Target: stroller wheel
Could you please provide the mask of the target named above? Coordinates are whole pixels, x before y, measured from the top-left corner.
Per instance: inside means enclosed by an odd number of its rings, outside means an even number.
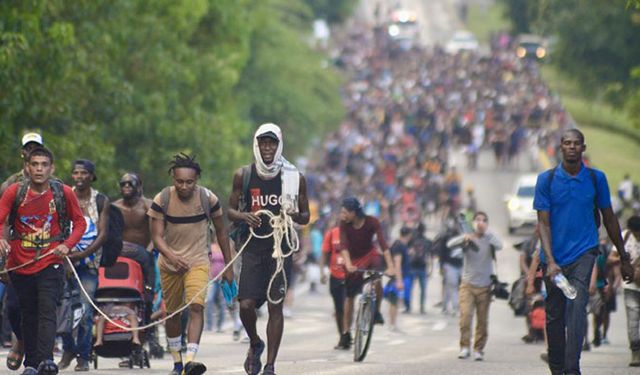
[[[130,369],[132,369],[134,365],[134,358],[133,354],[130,354],[129,359],[128,365]]]
[[[150,368],[150,365],[149,354],[146,350],[144,351],[143,352],[144,366],[147,366],[145,367]]]
[[[98,357],[96,353],[93,353],[92,356],[92,358],[94,369],[98,369]]]

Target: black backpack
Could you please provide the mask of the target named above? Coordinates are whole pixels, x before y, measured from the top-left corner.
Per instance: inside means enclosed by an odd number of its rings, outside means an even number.
[[[102,246],[102,255],[100,261],[100,267],[110,267],[114,265],[118,257],[121,253],[123,246],[122,234],[124,225],[124,218],[119,208],[110,203],[109,202],[108,211],[108,219],[106,239]],[[99,193],[96,198],[96,203],[98,208],[98,212],[102,212],[106,199],[106,195]]]
[[[67,204],[64,192],[64,185],[59,179],[50,179],[49,184],[53,194],[53,200],[58,216],[60,230],[60,234],[54,237],[39,240],[37,244],[43,247],[50,243],[63,241],[69,237],[71,224],[67,211]],[[25,179],[20,183],[8,220],[10,239],[19,239],[18,233],[15,230],[14,225],[17,218],[17,213],[18,209],[25,199],[30,185],[30,179]]]

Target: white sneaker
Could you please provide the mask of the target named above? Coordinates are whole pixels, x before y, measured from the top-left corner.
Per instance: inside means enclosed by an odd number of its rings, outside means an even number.
[[[475,361],[483,361],[483,354],[482,352],[474,351],[473,356]]]
[[[461,359],[465,359],[469,358],[470,354],[470,349],[467,347],[462,347],[458,355],[458,358]]]

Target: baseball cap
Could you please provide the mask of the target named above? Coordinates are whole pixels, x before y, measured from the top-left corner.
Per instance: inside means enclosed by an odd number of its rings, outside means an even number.
[[[32,132],[28,132],[30,133],[27,133],[23,136],[21,142],[23,148],[25,146],[29,143],[34,142],[40,145],[43,145],[43,141],[42,136],[38,133]]]
[[[279,141],[279,139],[275,133],[271,131],[267,131],[269,132],[266,132],[256,137],[259,138],[271,138],[277,141]]]

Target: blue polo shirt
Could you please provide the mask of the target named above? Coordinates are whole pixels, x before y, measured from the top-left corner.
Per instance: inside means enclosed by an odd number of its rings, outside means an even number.
[[[540,173],[537,180],[533,205],[535,211],[550,211],[550,220],[552,244],[552,253],[558,266],[565,266],[574,262],[583,254],[589,250],[598,246],[598,233],[593,212],[596,193],[592,176],[588,169],[583,164],[579,173],[575,176],[569,175],[561,165],[556,168],[554,178],[549,186],[550,170]],[[611,207],[610,192],[605,174],[598,170],[592,169],[595,173],[597,189],[597,204],[600,209]]]

